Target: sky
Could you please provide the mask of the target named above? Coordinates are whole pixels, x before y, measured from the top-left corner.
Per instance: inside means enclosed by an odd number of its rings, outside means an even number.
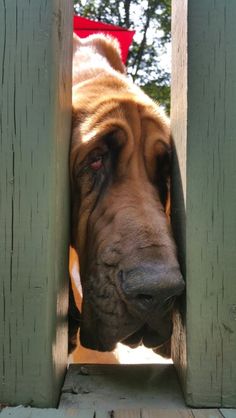
[[[141,7],[134,4],[132,5],[131,10],[131,18],[138,23],[135,26],[136,34],[135,32],[134,40],[138,43],[140,43],[143,35],[141,29],[138,24],[142,15],[145,14],[145,10],[147,9],[148,2],[147,0],[143,0],[141,4]],[[160,51],[161,53],[160,67],[167,72],[171,73],[171,43],[167,43],[169,44],[166,44],[166,50]],[[153,39],[162,37],[163,36],[163,32],[153,25],[150,25],[150,26],[147,32],[147,42],[151,44],[153,43]]]

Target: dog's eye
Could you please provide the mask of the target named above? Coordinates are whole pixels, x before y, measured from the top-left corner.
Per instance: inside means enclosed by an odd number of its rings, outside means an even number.
[[[99,171],[103,166],[103,158],[102,156],[98,156],[92,160],[89,165],[92,170],[95,171]]]
[[[75,178],[80,181],[81,178],[85,175],[90,176],[94,174],[99,173],[100,171],[104,172],[105,163],[105,159],[106,161],[107,154],[106,150],[102,150],[98,149],[92,152],[87,156],[85,158],[82,162],[75,164],[75,170],[74,168]]]

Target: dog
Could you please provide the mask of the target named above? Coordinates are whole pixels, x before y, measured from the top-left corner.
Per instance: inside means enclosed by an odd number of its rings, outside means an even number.
[[[142,343],[153,350],[170,355],[170,339],[172,331],[172,313],[175,300],[184,291],[184,282],[178,265],[176,246],[173,238],[168,214],[169,208],[169,189],[172,148],[169,120],[162,109],[128,78],[122,61],[118,42],[111,37],[100,34],[81,39],[74,34],[73,67],[73,90],[72,97],[73,113],[70,158],[70,170],[72,205],[72,222],[71,245],[78,254],[83,295],[81,313],[74,301],[72,289],[70,293],[70,334],[71,348],[75,347],[75,338],[79,326],[81,344],[85,347],[100,351],[112,351],[119,341],[134,348]]]

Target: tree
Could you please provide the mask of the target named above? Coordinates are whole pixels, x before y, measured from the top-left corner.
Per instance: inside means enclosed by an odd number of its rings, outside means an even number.
[[[136,35],[129,53],[127,65],[128,73],[136,83],[140,85],[148,95],[165,107],[168,113],[170,106],[170,74],[160,64],[161,58],[165,51],[166,44],[170,42],[170,30],[171,0],[91,0],[74,0],[75,13],[88,18],[113,24],[136,30]]]

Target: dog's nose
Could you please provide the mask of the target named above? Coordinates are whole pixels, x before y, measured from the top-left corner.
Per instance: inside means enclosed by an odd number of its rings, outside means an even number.
[[[178,267],[171,267],[164,265],[144,265],[128,270],[121,270],[119,273],[120,286],[127,301],[127,304],[132,306],[135,310],[150,311],[155,308],[161,311],[168,311],[171,307],[175,298],[183,292],[185,285],[182,276]]]

